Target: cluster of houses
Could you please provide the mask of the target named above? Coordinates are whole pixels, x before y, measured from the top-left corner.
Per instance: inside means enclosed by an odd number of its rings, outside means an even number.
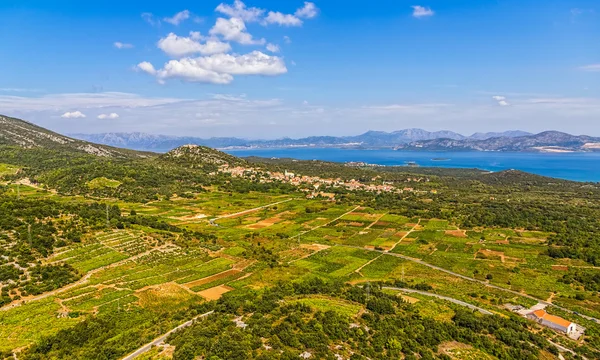
[[[354,179],[346,181],[339,178],[335,179],[330,179],[314,176],[298,175],[287,170],[282,173],[278,172],[265,171],[255,168],[236,166],[235,168],[225,164],[219,168],[219,172],[227,173],[235,177],[242,177],[257,180],[262,183],[268,182],[279,181],[297,186],[307,185],[310,190],[307,196],[309,198],[321,197],[332,198],[332,194],[319,191],[320,187],[340,187],[354,191],[358,190],[379,193],[386,192],[401,193],[405,192],[422,193],[429,193],[436,194],[437,190],[426,191],[420,190],[416,190],[411,187],[407,187],[403,189],[398,189],[390,183],[385,181],[380,184],[366,184]],[[420,182],[423,179],[414,179],[414,181]]]

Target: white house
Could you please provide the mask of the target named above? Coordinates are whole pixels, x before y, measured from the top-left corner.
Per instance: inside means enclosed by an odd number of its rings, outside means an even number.
[[[541,309],[533,312],[527,315],[528,318],[537,322],[542,325],[546,326],[557,331],[562,332],[566,334],[572,334],[576,329],[576,324],[557,316],[551,315],[545,312],[546,311]]]

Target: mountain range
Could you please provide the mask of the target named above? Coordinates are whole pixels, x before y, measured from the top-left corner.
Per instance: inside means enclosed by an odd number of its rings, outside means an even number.
[[[458,151],[507,151],[566,152],[600,151],[600,138],[587,136],[577,136],[555,131],[548,131],[533,135],[510,137],[494,137],[482,140],[473,137],[466,139],[452,139],[446,138],[418,141],[398,145],[394,149],[401,150]]]
[[[315,136],[297,139],[287,138],[272,140],[252,140],[230,137],[209,138],[189,137],[183,137],[138,133],[71,134],[75,138],[95,143],[138,150],[165,152],[186,144],[194,144],[223,149],[228,148],[270,148],[303,147],[366,148],[372,149],[383,148],[394,148],[400,145],[423,141],[442,139],[447,139],[455,141],[472,140],[485,140],[498,137],[509,138],[527,136],[532,134],[522,131],[510,131],[499,133],[476,133],[470,136],[466,136],[450,131],[441,131],[431,132],[421,129],[407,129],[392,132],[370,131],[360,135],[337,137],[333,136]]]

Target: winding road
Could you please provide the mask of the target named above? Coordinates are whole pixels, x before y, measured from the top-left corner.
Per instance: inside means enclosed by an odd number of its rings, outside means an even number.
[[[561,310],[581,317],[588,320],[600,324],[600,320],[599,319],[576,312],[546,301],[527,294],[508,289],[500,286],[494,285],[482,280],[480,280],[457,273],[438,266],[433,265],[418,259],[396,253],[392,253],[384,250],[368,249],[359,246],[345,245],[338,244],[337,246],[354,248],[372,251],[397,257],[409,261],[449,274],[456,277],[469,281],[478,283],[487,287],[506,292],[533,300],[547,306],[552,306]]]
[[[198,316],[184,323],[164,334],[157,338],[151,342],[141,347],[134,352],[122,358],[122,360],[132,360],[145,353],[152,349],[152,347],[162,344],[171,334],[177,331],[190,326],[198,319],[203,318],[213,313],[215,311],[211,311],[204,314]]]
[[[448,297],[436,294],[418,290],[412,289],[401,288],[391,287],[383,287],[383,289],[396,290],[405,293],[414,293],[430,297],[433,297],[448,301],[455,304],[468,308],[472,310],[476,310],[485,315],[493,315],[495,314],[487,310],[463,301]]]

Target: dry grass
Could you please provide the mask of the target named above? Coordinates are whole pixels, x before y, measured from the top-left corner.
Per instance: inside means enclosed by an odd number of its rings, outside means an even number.
[[[445,233],[447,235],[460,238],[467,238],[466,232],[463,230],[446,230]]]
[[[220,285],[197,293],[199,295],[208,300],[217,300],[221,298],[223,294],[224,294],[230,291],[235,290],[233,288],[225,285]]]

